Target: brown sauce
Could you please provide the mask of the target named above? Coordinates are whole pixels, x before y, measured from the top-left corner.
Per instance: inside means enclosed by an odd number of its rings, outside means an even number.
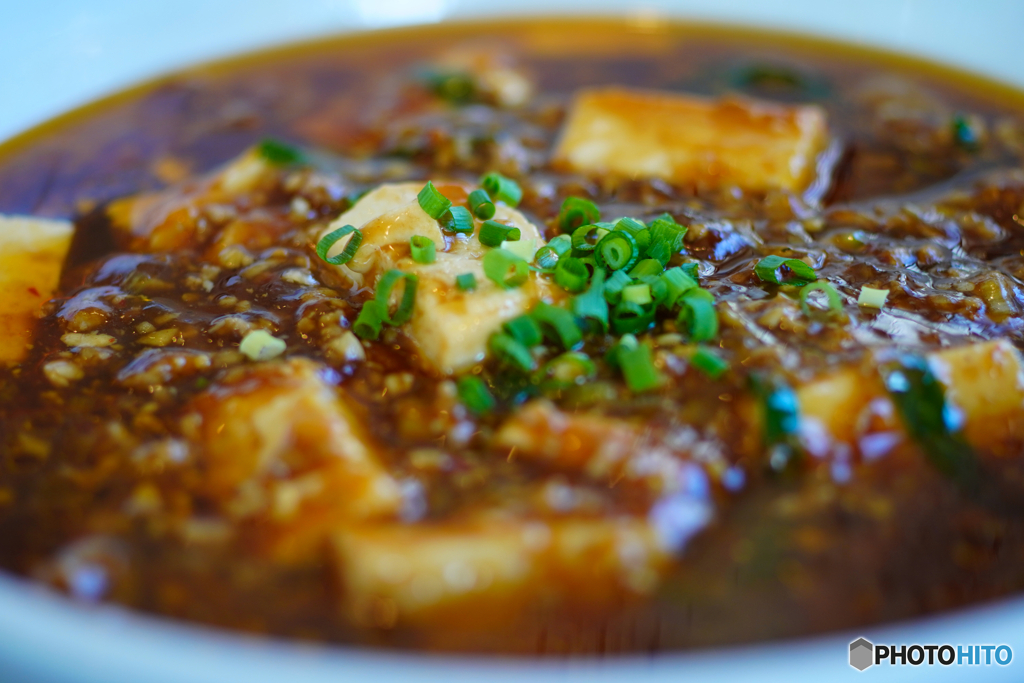
[[[482,652],[604,654],[669,650],[799,636],[933,613],[1012,594],[1024,588],[1024,513],[1012,504],[1024,463],[1016,442],[1003,444],[998,459],[1004,484],[973,498],[931,466],[913,443],[903,442],[882,458],[813,458],[782,474],[770,470],[741,407],[751,373],[770,372],[795,385],[839,367],[869,367],[874,352],[897,347],[917,353],[1002,337],[1022,346],[1024,299],[1024,95],[950,70],[900,57],[784,35],[670,24],[652,30],[610,21],[524,21],[397,31],[314,43],[205,67],[162,79],[55,121],[0,147],[0,213],[74,217],[78,230],[58,297],[48,306],[28,360],[0,372],[0,565],[88,600],[105,600],[172,617],[281,636],[370,645]],[[285,560],[273,550],[289,543],[275,524],[259,519],[232,520],[204,482],[209,474],[182,421],[195,397],[240,379],[239,326],[266,326],[290,342],[286,357],[313,358],[352,399],[388,470],[407,487],[405,517],[421,524],[458,520],[481,508],[545,518],[537,491],[562,492],[596,519],[649,514],[662,498],[644,485],[609,484],[507,456],[489,442],[502,420],[519,409],[532,390],[491,361],[481,367],[500,399],[498,413],[473,422],[474,436],[449,446],[431,423],[441,412],[446,379],[428,371],[398,333],[367,347],[365,363],[340,359],[325,328],[349,326],[367,296],[337,286],[308,246],[309,227],[337,216],[358,193],[388,181],[442,177],[471,181],[494,167],[520,180],[526,194],[520,209],[552,238],[559,204],[568,195],[591,196],[607,216],[651,219],[667,211],[688,228],[685,255],[724,310],[720,346],[739,370],[718,381],[683,372],[656,395],[633,395],[603,366],[595,389],[563,392],[551,399],[567,412],[582,407],[691,442],[681,466],[694,468],[691,493],[714,505],[714,521],[686,544],[654,591],[595,607],[569,601],[531,605],[515,620],[479,628],[460,616],[425,624],[355,623],[338,607],[341,591],[333,558],[324,548]],[[738,88],[755,97],[822,105],[838,145],[834,179],[816,196],[704,191],[653,181],[608,182],[553,170],[546,162],[574,90],[605,83],[716,95]],[[112,199],[161,188],[209,171],[269,135],[323,151],[328,182],[301,171],[285,171],[256,208],[270,241],[235,262],[204,243],[165,253],[131,253],[112,231],[105,209]],[[538,95],[521,110],[474,106],[425,109],[412,74],[455,41],[502,45],[534,80]],[[803,318],[792,293],[758,281],[752,264],[769,252],[808,257],[847,300],[848,325]],[[77,354],[86,378],[69,389],[47,382],[44,364],[69,353],[62,335],[84,329],[114,336],[120,348]],[[886,310],[866,310],[853,303],[862,284],[891,290]],[[172,321],[176,331],[166,346],[138,340]],[[596,335],[582,349],[600,359],[613,341]],[[971,140],[957,139],[956,120],[971,124]],[[655,341],[675,331],[659,323],[648,333]],[[295,197],[306,202],[302,220],[292,218]]]

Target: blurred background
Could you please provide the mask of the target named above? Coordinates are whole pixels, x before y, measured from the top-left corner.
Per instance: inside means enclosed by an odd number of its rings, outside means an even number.
[[[179,0],[53,0],[38,2],[0,2],[0,66],[0,139],[4,139],[48,117],[129,84],[187,64],[271,44],[362,29],[505,14],[630,14],[642,19],[666,15],[794,29],[885,46],[936,58],[1024,85],[1024,71],[1020,57],[1024,2],[1013,0],[865,0],[854,2],[732,0],[523,0],[480,3],[467,0]]]

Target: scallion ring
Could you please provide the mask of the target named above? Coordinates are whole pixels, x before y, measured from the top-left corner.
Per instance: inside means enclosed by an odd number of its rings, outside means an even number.
[[[718,334],[719,327],[718,318],[711,294],[705,290],[693,289],[685,293],[679,300],[681,308],[678,318],[678,325],[688,333],[691,341],[698,342],[712,341]]]
[[[598,242],[594,250],[598,263],[611,271],[629,269],[639,259],[639,248],[635,239],[630,233],[616,230],[608,233]]]
[[[654,307],[645,306],[632,302],[622,300],[613,309],[611,315],[611,328],[614,333],[620,335],[629,333],[630,334],[646,331],[654,321]]]
[[[582,341],[582,334],[571,313],[564,309],[540,301],[533,309],[530,314],[538,324],[545,335],[560,343],[565,349],[570,350]]]
[[[526,372],[530,372],[536,369],[536,362],[526,345],[507,334],[499,333],[491,336],[488,342],[488,348],[500,361]]]
[[[428,181],[418,194],[417,199],[420,206],[430,217],[436,220],[440,220],[445,213],[448,212],[452,205],[451,201],[437,190],[431,181]]]
[[[816,275],[813,268],[800,259],[783,257],[776,255],[770,255],[760,260],[755,266],[755,273],[761,281],[777,284],[805,285],[816,280]],[[780,278],[780,270],[783,266],[790,271],[791,275]]]
[[[410,238],[410,246],[412,259],[417,263],[422,264],[427,264],[434,263],[436,259],[436,248],[434,242],[429,238],[419,235],[415,235]]]
[[[572,245],[571,237],[568,235],[558,235],[536,252],[534,259],[538,266],[545,270],[550,270],[554,268],[560,258],[571,251]]]
[[[500,247],[503,241],[513,241],[521,239],[521,232],[519,228],[501,223],[493,220],[488,220],[483,223],[480,229],[478,236],[479,241],[486,246],[493,247]]]
[[[491,199],[486,190],[482,189],[477,189],[470,193],[467,201],[469,209],[476,218],[483,220],[491,219],[495,213],[495,207]]]
[[[342,265],[350,261],[355,255],[363,239],[362,232],[351,225],[346,225],[323,236],[316,246],[316,254],[326,262],[333,265]],[[336,243],[349,234],[353,235],[339,254],[329,257],[328,253]]]
[[[571,239],[572,248],[577,252],[589,252],[594,250],[597,244],[602,238],[607,231],[606,229],[594,224],[589,224],[578,227],[573,231]]]
[[[497,200],[503,201],[506,205],[513,207],[517,206],[522,198],[522,190],[516,182],[496,172],[492,172],[487,174],[481,178],[480,183],[483,189],[487,192],[489,196]]]
[[[568,233],[583,225],[595,223],[600,220],[600,210],[592,201],[576,196],[569,196],[563,202],[557,220],[559,226],[563,233]]]
[[[808,284],[801,289],[799,299],[801,308],[806,316],[811,317],[813,312],[808,299],[809,295],[816,291],[821,291],[826,295],[828,304],[827,310],[822,311],[825,315],[832,316],[843,313],[843,302],[841,297],[834,287],[828,282],[823,280],[819,280]]]
[[[698,282],[687,274],[682,268],[676,267],[665,271],[661,276],[661,280],[665,283],[667,290],[666,305],[670,308],[674,306],[682,295],[690,290],[698,288]]]
[[[590,273],[583,261],[581,259],[573,257],[564,257],[558,261],[554,270],[554,277],[555,283],[567,291],[574,293],[582,292],[586,288]]]
[[[386,307],[380,301],[374,300],[368,300],[364,305],[353,324],[352,329],[355,335],[363,339],[370,340],[375,340],[378,338],[387,313]]]
[[[452,206],[449,211],[444,214],[441,219],[444,229],[450,232],[465,234],[471,234],[474,230],[474,222],[472,214],[466,208],[459,206]]]
[[[411,317],[415,303],[418,278],[415,274],[405,273],[396,269],[385,272],[378,284],[375,296],[376,300],[384,306],[382,320],[388,324],[397,326],[406,323]],[[390,308],[393,288],[400,281],[404,281],[404,288],[400,302],[395,312],[391,315]]]
[[[488,251],[483,258],[483,267],[485,275],[491,280],[500,286],[507,289],[518,287],[527,281],[529,274],[529,268],[527,262],[506,250],[498,248]]]
[[[506,333],[525,346],[531,348],[541,343],[542,339],[542,333],[534,318],[527,314],[523,314],[504,323],[503,328]]]

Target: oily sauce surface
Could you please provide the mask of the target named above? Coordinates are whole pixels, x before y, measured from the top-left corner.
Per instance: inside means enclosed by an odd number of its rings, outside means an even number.
[[[1012,594],[1024,585],[1024,517],[1019,507],[973,501],[931,466],[913,443],[900,443],[879,458],[813,458],[782,474],[772,471],[740,407],[752,372],[773,373],[796,385],[839,365],[872,369],[873,354],[897,346],[922,352],[983,339],[1022,340],[1024,253],[1023,99],[896,58],[780,37],[671,25],[648,31],[616,22],[551,22],[436,28],[333,41],[184,73],[86,111],[8,145],[0,161],[0,213],[75,217],[78,231],[59,296],[47,308],[28,360],[0,372],[0,565],[86,600],[106,600],[173,617],[282,636],[383,646],[512,653],[612,653],[679,649],[804,635],[926,614]],[[494,362],[481,368],[500,398],[497,415],[460,419],[461,440],[450,436],[451,382],[428,371],[397,332],[366,346],[364,362],[351,362],[333,344],[367,297],[332,280],[307,244],[310,226],[323,225],[380,182],[445,177],[472,181],[491,168],[518,179],[525,191],[521,210],[552,238],[560,202],[568,195],[590,196],[607,216],[654,217],[667,211],[689,228],[684,252],[724,311],[720,344],[738,370],[717,381],[672,368],[676,331],[659,324],[650,333],[673,382],[655,395],[631,395],[609,371],[593,386],[550,396],[555,406],[637,421],[685,443],[714,521],[695,532],[655,591],[594,611],[583,605],[539,607],[517,620],[471,629],[457,617],[426,624],[356,623],[337,607],[341,591],[332,555],[318,546],[296,550],[273,520],[228,516],[183,422],[192,400],[246,366],[237,344],[245,330],[265,326],[290,343],[285,356],[314,359],[354,402],[388,469],[403,485],[403,518],[413,524],[458,520],[483,507],[547,520],[560,514],[552,499],[597,518],[643,513],[659,502],[659,491],[641,484],[612,485],[508,457],[489,442],[502,420],[531,395]],[[556,171],[546,163],[571,96],[578,87],[617,84],[718,95],[735,89],[766,99],[821,104],[836,140],[833,179],[800,196],[703,191],[654,181],[609,182]],[[232,206],[271,235],[262,247],[224,255],[204,244],[159,253],[132,253],[113,234],[104,207],[115,198],[166,187],[213,169],[268,135],[315,148],[320,171],[287,170],[254,206]],[[416,82],[416,70],[459,42],[497,44],[531,77],[538,94],[522,109],[440,103]],[[809,257],[846,298],[844,325],[804,316],[792,291],[758,281],[752,263],[769,252]],[[70,351],[63,335],[88,331],[115,337],[111,348]],[[1000,463],[1009,493],[1022,492],[1019,451],[1009,444]],[[82,367],[83,379],[61,387],[43,369],[56,358]],[[855,306],[862,285],[890,289],[883,311]],[[601,358],[612,340],[593,338],[583,350]],[[970,124],[968,139],[950,122]]]

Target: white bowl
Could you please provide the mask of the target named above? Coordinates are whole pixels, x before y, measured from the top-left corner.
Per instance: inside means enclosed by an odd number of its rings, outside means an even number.
[[[1024,658],[1024,597],[927,619],[804,640],[652,657],[565,661],[444,657],[267,641],[149,617],[109,606],[85,607],[20,580],[0,573],[0,681],[15,683],[233,683],[320,683],[355,680],[503,681],[528,677],[538,683],[576,678],[588,681],[698,681],[751,680],[793,683],[871,676],[873,680],[1023,680],[1017,658]],[[915,2],[911,0],[861,0],[857,3],[827,3],[820,0],[791,0],[782,5],[761,0],[591,0],[585,5],[563,0],[492,0],[484,7],[466,0],[293,0],[285,2],[187,0],[137,2],[53,0],[49,4],[6,1],[0,13],[4,36],[0,44],[0,140],[75,105],[162,72],[229,53],[307,37],[391,25],[508,14],[625,14],[695,18],[803,31],[915,53],[966,68],[1024,87],[1024,63],[1020,58],[1024,3],[994,0]],[[862,675],[847,664],[848,644],[860,634],[877,643],[1006,643],[1017,656],[1009,667],[875,667]]]

